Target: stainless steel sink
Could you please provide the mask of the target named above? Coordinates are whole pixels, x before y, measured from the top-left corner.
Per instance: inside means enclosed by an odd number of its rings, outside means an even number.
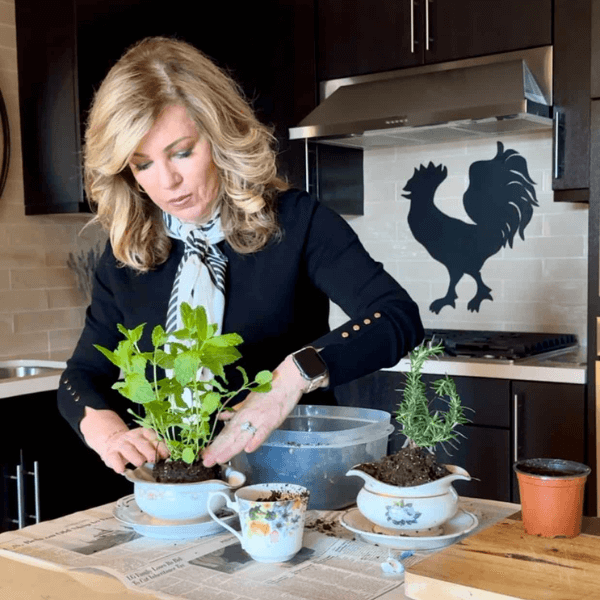
[[[46,375],[58,374],[66,368],[66,363],[62,361],[58,361],[34,359],[16,359],[12,360],[0,361],[0,381],[17,378],[23,379],[40,375]]]
[[[53,367],[31,366],[19,366],[17,367],[0,367],[0,379],[5,379],[19,377],[27,377],[51,372],[57,370]]]

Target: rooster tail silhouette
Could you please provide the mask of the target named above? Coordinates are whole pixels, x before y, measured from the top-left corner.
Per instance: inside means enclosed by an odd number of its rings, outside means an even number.
[[[470,275],[477,284],[476,295],[466,304],[469,311],[478,311],[483,300],[493,301],[491,290],[482,280],[481,270],[486,260],[507,245],[512,248],[516,232],[524,240],[524,231],[532,217],[534,207],[538,205],[533,181],[529,175],[526,160],[513,149],[504,150],[502,142],[497,142],[497,153],[494,159],[474,162],[469,169],[469,187],[462,197],[465,211],[475,224],[451,217],[440,211],[434,204],[434,197],[437,189],[447,176],[447,168],[441,165],[435,167],[431,161],[427,167],[420,165],[404,188],[407,193],[402,195],[411,201],[408,217],[408,224],[416,240],[423,245],[433,258],[446,266],[450,280],[446,295],[432,302],[429,309],[437,315],[445,305],[455,308],[456,286],[464,274]]]

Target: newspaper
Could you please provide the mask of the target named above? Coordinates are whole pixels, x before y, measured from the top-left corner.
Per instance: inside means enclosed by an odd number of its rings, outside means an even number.
[[[253,561],[242,549],[236,537],[228,532],[198,539],[175,541],[143,537],[113,517],[116,502],[0,535],[0,555],[47,568],[71,571],[100,571],[115,577],[126,587],[151,594],[153,598],[201,600],[337,600],[405,600],[403,569],[393,569],[390,565],[411,565],[436,551],[403,552],[360,541],[339,522],[344,511],[308,511],[302,550],[291,561],[277,564],[263,564]],[[478,517],[479,524],[473,533],[502,519],[518,510],[518,505],[506,503],[462,498],[460,506]]]

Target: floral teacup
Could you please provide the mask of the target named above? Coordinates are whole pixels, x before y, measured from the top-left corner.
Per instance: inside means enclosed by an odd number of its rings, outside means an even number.
[[[238,489],[235,493],[235,502],[222,492],[214,492],[209,495],[207,506],[210,516],[235,535],[240,541],[243,549],[257,562],[285,562],[294,557],[302,547],[304,524],[309,495],[309,490],[302,486],[284,483],[270,483],[253,485]],[[211,499],[219,495],[226,497],[226,506],[239,514],[241,529],[241,535],[216,516],[211,507]]]

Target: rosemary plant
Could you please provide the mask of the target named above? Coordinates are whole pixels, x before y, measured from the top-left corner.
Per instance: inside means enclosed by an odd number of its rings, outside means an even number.
[[[448,376],[433,382],[433,390],[438,397],[447,397],[448,408],[445,412],[435,411],[432,415],[429,409],[429,404],[426,394],[426,386],[421,376],[424,363],[432,357],[437,356],[443,353],[443,344],[439,343],[435,345],[424,343],[414,349],[410,354],[411,368],[406,377],[406,382],[403,394],[403,400],[400,404],[395,414],[396,421],[402,425],[402,432],[407,438],[407,446],[412,447],[423,447],[431,449],[439,443],[451,442],[456,439],[459,434],[455,431],[456,426],[469,422],[465,415],[454,381]]]

